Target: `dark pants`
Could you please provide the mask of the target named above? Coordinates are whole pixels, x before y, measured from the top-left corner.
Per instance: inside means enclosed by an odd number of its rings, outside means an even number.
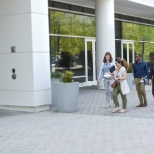
[[[124,96],[121,91],[120,83],[118,83],[118,85],[114,88],[113,89],[113,100],[115,104],[115,107],[119,107],[118,94],[120,93],[122,100],[123,105],[123,109],[126,109],[127,103],[126,93]]]

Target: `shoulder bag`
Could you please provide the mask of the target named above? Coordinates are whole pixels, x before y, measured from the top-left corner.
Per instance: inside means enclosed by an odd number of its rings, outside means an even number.
[[[112,83],[111,87],[114,88],[118,85],[118,81],[116,80]],[[117,76],[118,78],[118,73],[120,69],[117,71]],[[120,68],[121,68],[121,67],[120,66]]]
[[[111,86],[113,88],[115,88],[117,86],[118,82],[116,79]]]

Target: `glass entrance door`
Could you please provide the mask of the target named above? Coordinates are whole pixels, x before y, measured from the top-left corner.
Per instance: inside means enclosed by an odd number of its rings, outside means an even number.
[[[95,51],[96,47],[95,49],[96,45],[96,39],[94,38],[90,39],[85,39],[85,65],[86,81],[86,85],[88,86],[93,85],[97,85],[96,76],[96,57],[95,59],[96,55],[95,56],[96,52]]]
[[[135,61],[134,56],[134,42],[132,41],[122,41],[121,44],[121,58],[126,60],[128,63],[129,64],[130,63],[134,63],[134,59]]]

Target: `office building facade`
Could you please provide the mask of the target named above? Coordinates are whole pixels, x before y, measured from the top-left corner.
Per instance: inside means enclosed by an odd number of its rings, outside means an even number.
[[[154,48],[154,25],[153,8],[154,2],[151,0],[144,1],[140,0],[142,3],[135,3],[129,0],[97,0],[93,1],[89,0],[67,0],[63,1],[41,0],[0,0],[0,59],[1,64],[0,67],[1,72],[0,93],[0,109],[6,109],[28,111],[32,111],[33,112],[48,109],[51,103],[51,90],[50,71],[63,71],[67,69],[71,70],[75,73],[74,80],[80,82],[80,86],[97,85],[96,81],[101,64],[103,59],[104,53],[108,51],[112,53],[113,57],[119,56],[124,58],[131,64],[134,60],[134,53],[141,53],[148,63],[153,55]]]

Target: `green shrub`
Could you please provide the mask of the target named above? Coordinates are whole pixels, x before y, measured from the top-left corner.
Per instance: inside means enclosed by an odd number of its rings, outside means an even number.
[[[51,72],[51,78],[57,78],[61,79],[63,77],[63,73],[56,71],[55,72]]]
[[[129,65],[125,59],[124,60],[123,58],[124,66],[126,69],[127,71],[128,69]]]
[[[65,70],[64,75],[62,79],[63,82],[66,83],[73,82],[74,81],[73,78],[74,73],[71,71],[66,71]]]
[[[133,73],[133,69],[132,64],[131,62],[128,66],[127,73]]]

